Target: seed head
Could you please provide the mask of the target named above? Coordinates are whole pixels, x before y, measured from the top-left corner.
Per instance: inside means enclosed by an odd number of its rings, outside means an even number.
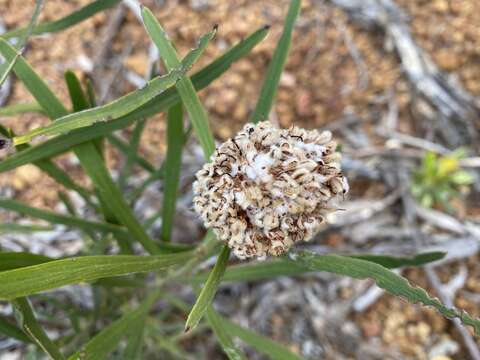
[[[288,129],[278,129],[268,122],[262,122],[256,125],[248,124],[232,139],[228,140],[219,147],[210,159],[196,175],[197,179],[193,186],[195,196],[193,201],[196,212],[200,215],[206,226],[212,228],[219,239],[226,242],[236,256],[242,259],[253,257],[264,258],[268,255],[282,255],[296,242],[310,240],[319,229],[324,219],[325,214],[333,210],[334,200],[344,195],[348,190],[348,183],[340,168],[340,154],[335,152],[336,144],[331,138],[331,133],[327,131],[320,133],[314,129],[310,131],[295,127]]]

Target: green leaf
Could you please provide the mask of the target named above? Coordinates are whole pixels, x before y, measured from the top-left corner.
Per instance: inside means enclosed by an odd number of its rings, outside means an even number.
[[[104,232],[110,232],[114,233],[119,232],[126,234],[125,228],[114,224],[92,221],[68,215],[59,214],[51,211],[34,208],[17,201],[8,199],[0,199],[0,208],[2,208],[13,211],[36,218],[41,219],[54,224],[61,224],[77,228],[88,231],[88,230],[92,230]]]
[[[207,319],[215,334],[224,352],[230,360],[240,360],[245,358],[241,352],[234,345],[229,333],[225,327],[220,317],[213,308],[211,304],[206,311],[206,315]]]
[[[12,301],[16,314],[17,320],[25,333],[29,336],[34,343],[38,346],[53,360],[61,360],[65,358],[57,347],[49,338],[41,326],[36,318],[33,310],[27,298],[22,297]]]
[[[107,207],[112,211],[120,222],[127,227],[132,236],[151,254],[157,254],[162,251],[152,239],[148,235],[145,230],[136,218],[123,197],[122,193],[113,182],[103,160],[92,142],[78,145],[83,153],[77,152],[83,167],[95,185],[100,195],[106,202]]]
[[[97,105],[96,97],[95,92],[94,86],[92,81],[91,78],[87,78],[86,81],[86,90],[89,103],[90,106],[88,107],[96,107]]]
[[[22,144],[30,141],[35,137],[41,135],[54,135],[72,131],[72,130],[92,125],[98,122],[107,122],[125,115],[138,108],[166,90],[169,87],[175,84],[184,70],[180,69],[178,70],[173,70],[166,75],[157,77],[150,81],[141,89],[136,90],[105,105],[66,115],[59,118],[52,123],[48,125],[34,129],[23,135],[18,136],[13,139],[15,145]],[[0,39],[0,52],[5,54],[3,45]]]
[[[209,126],[207,115],[197,95],[193,84],[189,77],[182,74],[176,85],[178,91],[199,140],[207,160],[215,150],[215,146],[214,139]],[[147,7],[142,7],[142,15],[146,29],[153,41],[157,47],[166,67],[170,71],[179,67],[181,63],[175,50],[167,35],[151,11]],[[208,40],[199,44],[199,48],[205,47],[209,40],[214,37],[216,30],[215,29],[202,39]],[[187,55],[186,59],[190,56]]]
[[[123,199],[121,192],[117,189],[106,168],[104,160],[101,153],[101,139],[100,139],[75,146],[73,149],[81,164],[90,177],[95,187],[101,206],[104,217],[107,221],[117,224],[123,223],[129,228],[130,232],[135,235],[138,241],[151,253],[157,253],[158,249],[153,242],[144,231],[140,227],[131,210]],[[65,76],[74,111],[81,111],[89,107],[91,101],[84,92],[78,79],[73,72],[67,71]],[[128,237],[123,234],[117,232],[115,234],[122,253],[132,253]],[[57,114],[50,114],[51,117],[63,115],[59,113]]]
[[[475,319],[471,317],[463,311],[459,311],[455,309],[446,307],[437,299],[430,297],[424,289],[411,286],[407,280],[382,266],[371,262],[350,257],[335,255],[318,255],[311,253],[303,252],[297,256],[296,261],[315,271],[324,271],[351,277],[357,279],[365,279],[370,278],[374,280],[378,286],[394,296],[398,296],[405,299],[414,304],[420,303],[426,306],[430,306],[436,309],[444,316],[449,319],[458,318],[465,324],[473,327],[477,335],[480,335],[480,319]]]
[[[51,161],[48,159],[42,159],[34,162],[34,164],[44,172],[57,182],[62,185],[66,188],[72,190],[76,192],[84,199],[87,204],[93,208],[96,206],[90,200],[91,195],[88,190],[80,186],[73,181],[64,170],[61,169]],[[17,151],[21,153],[21,152],[31,147],[27,144],[24,144],[16,147]],[[10,129],[9,139],[13,133]]]
[[[32,225],[25,225],[17,223],[4,223],[0,224],[0,234],[3,233],[31,233],[36,232],[51,231],[54,229],[52,226]]]
[[[86,360],[101,360],[106,358],[108,354],[114,350],[117,347],[120,340],[126,336],[135,336],[134,332],[137,328],[137,324],[144,323],[146,315],[158,296],[156,292],[149,295],[136,310],[126,313],[119,319],[115,321],[103,329],[78,351],[68,358],[70,360],[75,360],[79,359]],[[133,357],[129,357],[125,359],[136,359]]]
[[[286,258],[277,260],[254,262],[246,264],[230,266],[226,271],[223,277],[223,281],[227,282],[248,281],[254,281],[275,278],[281,276],[294,276],[299,275],[313,271],[312,269],[298,262],[293,262]],[[446,254],[442,252],[429,252],[416,255],[412,257],[395,257],[383,255],[372,255],[368,254],[356,255],[350,255],[350,257],[359,258],[368,261],[380,264],[388,268],[396,268],[404,266],[420,266],[424,264],[442,259]],[[195,283],[204,282],[207,276],[205,273],[194,276],[192,280]]]
[[[256,107],[251,117],[251,121],[254,123],[261,121],[267,120],[272,106],[272,104],[277,92],[279,82],[285,63],[291,43],[292,33],[295,21],[300,11],[301,0],[291,0],[285,23],[283,32],[274,53],[266,75]]]
[[[108,141],[114,146],[118,149],[126,156],[133,156],[133,161],[142,167],[142,168],[151,173],[155,171],[155,167],[147,160],[141,156],[137,153],[133,153],[129,152],[129,148],[128,144],[117,136],[112,134],[112,135],[108,136]]]
[[[176,87],[189,116],[191,122],[198,138],[203,149],[205,158],[208,160],[215,150],[215,142],[209,126],[207,115],[200,101],[190,78],[183,74],[178,81]],[[226,267],[230,252],[229,248],[225,246],[220,254],[214,267],[188,317],[185,326],[185,332],[193,329],[198,323],[213,300],[213,299]],[[177,53],[165,32],[150,10],[144,7],[142,10],[142,15],[146,29],[157,47],[167,69],[170,70],[179,66],[179,61]],[[207,38],[210,39],[215,35],[216,27]]]
[[[103,160],[93,143],[85,143],[75,147],[75,152],[90,177],[100,193],[101,193],[102,199],[107,201],[112,210],[120,220],[130,231],[133,236],[151,253],[159,253],[158,249],[135,218],[131,210],[125,202],[120,192],[115,186],[103,162]],[[17,74],[36,99],[38,103],[42,106],[50,118],[54,118],[65,115],[67,111],[63,105],[44,82],[33,70],[23,58],[20,58],[14,69]],[[80,107],[86,105],[85,99],[82,101],[76,98],[82,91],[78,81],[73,73],[67,73],[66,77],[69,87],[69,91],[74,98],[74,106]],[[0,53],[2,46],[2,41],[7,51],[11,50],[8,43],[0,39]]]
[[[123,359],[142,359],[142,349],[144,344],[143,339],[144,341],[144,336],[146,321],[146,316],[145,316],[138,319],[132,326],[132,331],[129,337],[128,336],[128,341],[125,349],[123,353]]]
[[[411,257],[399,257],[383,255],[370,254],[352,255],[348,255],[351,257],[364,260],[378,264],[390,269],[408,266],[421,266],[428,263],[440,260],[446,256],[446,252],[427,252],[415,255]]]
[[[33,265],[39,264],[54,260],[55,259],[45,256],[31,253],[23,252],[0,252],[0,271],[4,271]]]
[[[217,31],[216,25],[213,30],[203,35],[198,41],[197,45],[187,53],[185,57],[180,61],[176,53],[170,51],[166,54],[160,54],[162,58],[165,62],[164,56],[171,57],[172,61],[174,54],[176,61],[171,62],[169,66],[166,67],[172,70],[179,66],[185,70],[185,73],[189,71],[196,62],[203,54],[206,48],[209,43],[214,37]],[[155,31],[155,25],[150,22],[153,19],[159,24],[153,16],[153,15],[150,11],[150,16],[151,16],[149,20],[150,24],[150,29]],[[143,11],[149,11],[146,7]],[[182,73],[182,77],[186,77],[186,75]],[[175,51],[172,44],[170,43],[172,47],[173,51]],[[162,36],[167,36],[165,32]],[[154,40],[154,43],[158,46]],[[168,41],[168,37],[166,40]],[[152,36],[151,34],[148,35]]]
[[[81,87],[80,83],[77,77],[73,71],[67,70],[64,75],[67,86],[72,104],[73,111],[77,112],[89,108],[90,104],[88,99],[86,95],[83,91]]]
[[[258,262],[253,262],[246,264],[238,265],[234,265],[227,268],[223,276],[222,281],[226,282],[251,281],[261,280],[275,278],[279,276],[293,276],[312,271],[306,267],[286,259],[281,259],[279,260],[264,261]],[[195,283],[203,282],[207,277],[207,272],[193,276],[192,281]]]
[[[211,304],[221,281],[230,255],[230,249],[226,246],[224,246],[213,269],[209,275],[206,282],[188,316],[185,326],[185,332],[192,330],[198,323],[203,316],[207,309]]]
[[[7,77],[9,73],[13,68],[17,59],[24,47],[27,42],[38,19],[41,9],[44,0],[36,0],[35,5],[34,11],[28,26],[24,34],[18,40],[16,46],[18,50],[17,56],[9,62],[0,65],[0,87]]]
[[[97,0],[74,12],[58,20],[42,23],[34,27],[32,33],[36,35],[45,33],[56,32],[63,30],[83,21],[98,13],[115,5],[121,1],[119,0]],[[7,39],[21,36],[27,32],[28,28],[23,28],[17,29],[2,34],[1,38]]]
[[[15,104],[7,106],[0,108],[0,116],[5,117],[16,116],[16,115],[30,112],[39,113],[43,113],[44,111],[42,107],[37,103],[35,102],[31,102],[33,103],[25,103]]]
[[[173,254],[150,256],[116,255],[108,256],[93,256],[75,257],[56,260],[41,264],[0,272],[0,299],[9,300],[19,297],[37,293],[67,285],[88,282],[107,277],[118,276],[141,272],[145,272],[166,270],[175,265],[182,264],[190,258],[192,254],[187,252]]]
[[[126,157],[123,168],[122,168],[118,178],[118,184],[119,188],[123,191],[125,190],[127,184],[127,180],[130,176],[132,172],[134,163],[136,158],[138,157],[138,153],[141,136],[145,127],[146,123],[146,119],[141,119],[136,123],[129,141],[130,145],[128,146],[128,150],[126,154]]]
[[[165,161],[163,161],[160,166],[156,169],[144,180],[142,184],[135,189],[130,196],[133,199],[138,199],[145,190],[149,185],[156,181],[164,178],[166,166]],[[192,126],[190,125],[182,136],[182,150],[187,142],[191,134],[192,130]],[[161,217],[161,211],[147,219],[144,224],[148,229],[158,217]]]
[[[89,126],[97,122],[107,122],[125,115],[140,107],[157,96],[176,83],[188,69],[189,69],[202,53],[208,42],[213,36],[215,32],[211,32],[201,39],[198,47],[194,49],[185,57],[184,62],[178,61],[177,67],[169,69],[171,71],[166,75],[157,77],[151,80],[141,89],[136,90],[105,105],[62,116],[49,125],[34,129],[24,135],[18,136],[13,139],[15,145],[22,144],[30,141],[35,137],[41,135],[54,135]],[[8,60],[12,55],[13,48],[6,42],[0,39],[0,51]],[[19,62],[27,63],[20,57]],[[42,105],[43,108],[49,113],[47,109]]]
[[[107,169],[104,164],[100,155],[92,142],[76,146],[82,149],[83,154],[78,153],[82,166],[95,185],[100,195],[105,202],[109,210],[113,212],[118,220],[127,227],[132,236],[151,254],[157,254],[163,252],[152,239],[148,235],[131,210],[123,197],[122,193],[113,182]],[[85,150],[89,153],[85,156]]]
[[[183,145],[183,115],[182,106],[180,103],[171,107],[168,112],[167,131],[167,151],[165,163],[165,168],[169,170],[164,173],[164,195],[162,209],[162,228],[161,237],[163,241],[168,242],[170,241],[176,207],[176,201],[180,176],[181,160]]]
[[[19,78],[36,99],[39,104],[45,111],[49,117],[54,118],[58,115],[65,114],[66,110],[63,105],[56,97],[43,80],[35,73],[27,62],[20,56],[14,66],[14,71]],[[64,171],[60,169],[50,162],[46,161],[34,162],[38,167],[44,171],[61,184],[68,188],[76,191],[84,198],[87,203],[91,204],[88,192],[73,182]],[[8,42],[0,38],[0,51],[5,57],[8,62],[14,58],[16,51]],[[18,149],[26,152],[27,147],[23,146]]]
[[[7,336],[18,340],[25,343],[30,343],[33,341],[30,338],[25,335],[26,334],[6,318],[4,316],[0,316],[0,334],[6,335]]]
[[[127,115],[119,119],[105,123],[98,123],[90,127],[77,129],[68,134],[55,137],[28,149],[20,153],[17,153],[0,162],[0,173],[13,169],[22,165],[42,159],[53,157],[68,151],[74,146],[90,140],[105,136],[115,131],[126,127],[130,125],[135,121],[142,118],[146,118],[159,112],[164,111],[174,104],[179,102],[180,98],[176,89],[170,88],[138,109]],[[251,49],[264,39],[268,32],[269,27],[263,27],[239,43],[196,74],[192,76],[192,82],[197,90],[203,89],[229,69],[232,63],[249,53]]]
[[[286,347],[264,336],[250,330],[242,327],[219,315],[218,315],[218,320],[221,325],[229,335],[240,338],[244,342],[255,349],[259,352],[266,355],[275,360],[302,360],[302,357],[293,353]]]

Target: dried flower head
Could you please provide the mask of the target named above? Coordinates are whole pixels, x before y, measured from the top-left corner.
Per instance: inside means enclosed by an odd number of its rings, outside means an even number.
[[[236,256],[242,259],[253,257],[263,258],[267,255],[279,255],[284,253],[296,242],[310,240],[318,230],[324,220],[324,215],[332,209],[332,200],[348,192],[348,184],[340,169],[340,154],[335,152],[336,144],[331,138],[331,133],[327,131],[320,133],[315,130],[310,131],[295,127],[288,129],[278,129],[268,122],[262,122],[256,125],[248,124],[234,138],[227,141],[218,148],[207,164],[196,174],[197,180],[194,184],[194,208],[199,213],[207,227],[211,227],[220,240],[226,241]]]

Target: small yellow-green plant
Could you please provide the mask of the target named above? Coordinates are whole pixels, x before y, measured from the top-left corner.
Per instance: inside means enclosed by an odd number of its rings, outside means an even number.
[[[451,200],[460,196],[468,190],[469,186],[473,181],[472,175],[460,168],[460,161],[465,155],[464,149],[458,149],[450,154],[443,156],[439,156],[432,152],[425,153],[420,169],[414,173],[414,180],[411,189],[412,193],[424,207],[431,207],[437,205],[441,206],[449,211],[452,211]]]

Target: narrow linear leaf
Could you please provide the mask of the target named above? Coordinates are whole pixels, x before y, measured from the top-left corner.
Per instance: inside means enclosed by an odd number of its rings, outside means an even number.
[[[226,271],[223,277],[223,281],[227,282],[248,281],[254,281],[275,278],[281,276],[295,276],[314,271],[309,267],[299,262],[293,262],[288,259],[278,259],[280,260],[263,261],[246,264],[230,266]],[[361,259],[379,264],[388,268],[396,268],[406,266],[420,266],[440,259],[444,257],[446,253],[438,252],[429,252],[416,255],[412,257],[394,257],[383,255],[372,255],[368,254],[356,255],[343,255]],[[193,277],[193,283],[199,283],[204,281],[207,277],[207,272]]]
[[[182,75],[176,85],[178,91],[183,104],[185,107],[197,136],[203,149],[205,158],[208,160],[215,150],[215,142],[209,126],[207,115],[199,99],[192,82],[188,76]],[[230,252],[229,248],[224,246],[210,275],[187,319],[185,326],[185,331],[189,331],[195,327],[204,314],[208,307],[212,302],[226,267]],[[177,53],[160,24],[149,9],[144,7],[142,10],[142,15],[146,29],[153,41],[157,47],[165,65],[169,71],[178,67],[180,62]],[[210,40],[215,35],[216,27],[210,34]]]
[[[21,326],[23,331],[29,336],[34,343],[38,346],[53,360],[61,360],[65,358],[58,348],[49,338],[41,326],[36,318],[33,310],[27,298],[22,297],[14,300],[12,303],[16,312],[17,320]]]
[[[183,71],[184,70],[173,70],[166,75],[158,77],[150,81],[141,89],[136,90],[105,105],[66,115],[59,118],[52,123],[48,125],[34,129],[24,135],[18,136],[13,139],[15,145],[22,144],[30,141],[35,137],[41,135],[54,135],[72,131],[72,130],[92,125],[97,122],[107,122],[125,115],[131,112],[163,92],[169,87],[176,83]],[[2,43],[0,39],[0,52],[2,52]]]
[[[284,346],[262,335],[240,326],[217,314],[219,322],[226,331],[232,336],[240,338],[244,342],[255,349],[259,352],[266,355],[275,360],[303,360],[302,357],[292,352]]]
[[[31,253],[23,252],[2,252],[0,255],[0,271],[4,271],[43,263],[54,260],[55,259],[45,256]]]
[[[32,34],[36,35],[46,33],[57,32],[63,30],[79,23],[89,18],[97,13],[112,7],[121,1],[119,0],[97,0],[74,12],[60,19],[54,21],[41,23],[33,28]],[[1,38],[7,39],[21,36],[27,32],[29,28],[23,28],[17,29],[2,34]]]
[[[313,271],[301,264],[281,259],[283,260],[276,260],[257,262],[241,265],[234,265],[227,268],[223,276],[222,281],[227,282],[250,281],[254,281],[275,278],[281,276],[293,276],[302,274]],[[195,284],[202,282],[208,277],[208,273],[204,272],[193,277],[192,280]]]
[[[75,183],[64,170],[61,169],[51,161],[48,159],[41,159],[32,163],[35,165],[58,183],[62,185],[66,188],[74,191],[78,193],[84,200],[87,204],[93,208],[95,207],[90,198],[91,194],[88,190]],[[16,146],[16,150],[19,152],[25,151],[31,147],[27,144]],[[9,140],[15,134],[10,130],[3,129],[6,131],[2,131],[2,135],[6,135]]]
[[[137,328],[138,323],[144,323],[146,315],[158,296],[156,292],[149,295],[140,305],[136,310],[125,313],[122,317],[103,329],[83,346],[80,350],[69,357],[68,360],[75,360],[79,359],[86,360],[101,360],[106,358],[108,354],[114,350],[118,345],[121,339],[127,336],[135,336],[134,332]],[[134,357],[130,357],[126,359],[134,359]]]
[[[98,176],[103,178],[103,182],[99,183],[97,177],[90,176],[94,185],[100,204],[101,211],[105,220],[115,224],[121,224],[117,217],[113,208],[109,207],[111,199],[105,198],[104,193],[100,191],[104,185],[108,187],[108,191],[115,194],[116,190],[115,185],[105,167],[105,163],[102,154],[102,138],[100,138],[86,143],[75,146],[73,150],[85,170],[88,165],[90,170]],[[83,91],[80,81],[72,71],[66,71],[65,78],[74,111],[78,112],[89,108],[92,100]],[[128,236],[118,232],[114,233],[122,254],[129,254],[133,253]],[[128,207],[125,206],[120,209],[121,214],[128,214],[131,221],[136,222]],[[141,233],[142,240],[150,243],[151,241],[145,233]],[[64,115],[64,113],[49,114],[51,118]],[[155,248],[152,243],[152,251]]]
[[[208,159],[215,149],[214,139],[209,126],[207,115],[199,99],[192,82],[188,76],[182,74],[176,85],[178,91],[199,140],[204,152],[206,160]],[[179,67],[181,63],[175,50],[167,35],[151,11],[147,7],[142,7],[142,15],[145,27],[150,36],[157,47],[167,69],[170,71]],[[198,48],[205,47],[209,40],[214,37],[216,30],[215,29],[202,39],[208,40],[199,44]]]
[[[91,78],[87,77],[85,81],[86,92],[86,96],[89,104],[88,108],[93,108],[97,106],[97,102],[96,97],[94,86],[92,81]],[[104,153],[105,151],[105,141],[104,137],[100,137],[92,140],[94,144],[101,156],[105,159]]]
[[[429,252],[417,254],[411,257],[399,257],[383,255],[370,254],[350,255],[351,257],[368,261],[376,263],[385,267],[389,269],[397,268],[407,266],[419,266],[436,261],[440,260],[446,256],[446,252]]]
[[[174,104],[179,102],[180,98],[176,89],[170,88],[133,112],[119,119],[105,123],[97,123],[90,127],[77,129],[68,134],[52,138],[20,153],[17,153],[0,162],[0,173],[13,169],[22,165],[42,159],[48,158],[59,155],[70,150],[73,146],[108,135],[113,132],[131,125],[135,121],[142,118],[146,118],[159,112],[164,111]],[[203,89],[229,69],[232,63],[249,53],[251,49],[264,39],[268,32],[269,27],[262,27],[244,40],[240,42],[210,64],[192,76],[192,81],[197,90]]]
[[[67,86],[72,104],[72,107],[75,112],[90,108],[90,104],[89,100],[86,95],[83,91],[81,87],[80,83],[77,77],[73,71],[67,70],[64,75],[65,80],[67,84]]]
[[[183,68],[187,71],[191,69],[191,68],[202,55],[210,41],[215,37],[218,27],[215,25],[212,31],[208,32],[199,39],[197,44],[195,48],[191,49],[184,58],[180,62],[178,55],[170,50],[176,51],[170,41],[171,48],[166,56],[171,58],[172,61],[170,63],[167,67],[173,69],[181,64]],[[147,15],[148,21],[144,16],[144,20],[149,22],[148,28],[149,27],[151,31],[155,31],[156,26],[152,20],[159,24],[151,12],[148,8],[144,8],[145,14],[150,13]],[[156,41],[162,41],[158,38],[158,39],[153,41],[157,47],[159,46]],[[161,55],[163,60],[167,62],[162,53]],[[166,32],[162,35],[166,38]],[[159,33],[154,36],[162,36]],[[176,61],[173,61],[174,57],[173,58],[174,53]],[[153,35],[149,33],[150,37]],[[168,41],[168,38],[165,39]]]
[[[32,69],[28,63],[20,55],[15,63],[14,70],[16,74],[35,97],[40,105],[51,118],[51,114],[65,114],[66,111],[62,104],[55,96],[50,89],[36,73]],[[61,184],[70,189],[76,191],[89,203],[89,193],[74,183],[65,172],[57,167],[49,161],[45,161],[35,162],[38,167],[44,171]],[[0,38],[0,51],[7,61],[11,61],[17,54],[17,50],[7,42]],[[19,147],[20,152],[28,150],[27,146]]]
[[[138,159],[138,153],[141,136],[145,127],[146,123],[146,119],[141,119],[136,123],[130,138],[130,144],[127,151],[124,165],[120,173],[118,180],[118,185],[121,190],[124,190],[127,184],[127,180],[130,176],[133,169],[133,166],[137,157]]]
[[[121,193],[115,186],[106,168],[102,158],[94,144],[89,142],[74,147],[76,154],[79,158],[84,168],[92,180],[100,194],[101,199],[108,203],[109,207],[119,220],[123,224],[128,228],[134,238],[138,241],[151,253],[160,253],[159,249],[149,237],[135,217],[123,198]],[[33,70],[21,56],[14,68],[16,73],[38,102],[44,109],[49,117],[53,119],[64,115],[68,112],[63,105],[46,84]],[[67,82],[70,86],[69,89],[74,95],[81,92],[80,86],[74,74],[70,73],[67,77]],[[4,54],[7,60],[12,50],[11,46],[5,41],[0,38],[0,51],[5,50]],[[75,99],[73,104],[75,106],[86,105],[84,100],[81,104],[78,99]],[[85,111],[72,114],[73,115],[80,114],[90,111],[85,109]],[[58,121],[52,123],[54,126]]]
[[[133,325],[131,334],[128,338],[127,344],[123,353],[123,359],[131,359],[133,360],[138,359],[142,359],[142,349],[144,344],[143,339],[144,341],[144,335],[147,315],[143,316],[144,317],[139,317]]]
[[[169,73],[163,76],[157,77],[151,80],[141,89],[136,90],[105,105],[62,116],[49,125],[34,129],[24,135],[18,136],[13,139],[15,145],[23,144],[40,135],[54,135],[70,131],[79,128],[89,126],[97,122],[104,122],[113,120],[125,115],[138,108],[163,92],[168,88],[176,83],[201,55],[209,40],[213,37],[215,32],[213,31],[202,38],[199,43],[199,46],[191,51],[186,57],[184,62],[178,61],[176,68],[171,68]],[[15,50],[12,46],[0,38],[0,51],[8,61],[19,54],[14,54]],[[18,62],[22,62],[22,66],[30,67],[23,58],[19,56]],[[42,106],[49,114],[58,113],[58,111],[50,112],[42,104]],[[38,78],[36,82],[40,82]]]
[[[42,107],[37,103],[35,102],[31,102],[33,103],[23,103],[10,105],[0,108],[0,116],[6,117],[15,116],[19,114],[27,113],[31,112],[36,113],[42,113],[44,112]]]
[[[164,195],[162,209],[162,224],[161,237],[164,242],[169,242],[173,226],[173,222],[176,209],[176,201],[180,176],[181,160],[183,145],[183,115],[182,106],[180,103],[171,107],[168,112],[167,121],[167,151],[165,163],[165,168],[169,170],[164,173]]]
[[[72,203],[70,198],[68,194],[62,191],[61,190],[58,194],[59,201],[60,200],[65,206],[67,211],[70,215],[75,217],[77,216],[77,212],[75,208],[75,205]],[[100,246],[102,242],[98,242],[97,239],[95,232],[92,230],[84,230],[83,233],[89,238],[93,241],[96,242],[96,246]]]
[[[89,103],[90,106],[88,107],[95,107],[97,106],[97,102],[95,92],[94,86],[91,78],[88,77],[86,80],[86,90]]]
[[[251,117],[251,122],[256,123],[267,120],[275,97],[278,89],[279,82],[286,60],[291,43],[292,33],[295,21],[300,11],[301,0],[291,0],[286,18],[283,32],[275,50],[270,64],[254,111]]]
[[[133,191],[131,195],[130,194],[131,199],[138,199],[149,185],[156,181],[164,178],[165,173],[166,165],[165,161],[163,161],[160,166],[156,169],[144,180],[142,184]],[[188,141],[192,132],[192,127],[190,124],[189,126],[183,135],[182,142],[182,149]],[[157,218],[161,216],[161,212],[159,212],[152,216],[145,221],[145,225],[148,229]]]
[[[104,232],[109,232],[116,233],[116,232],[127,233],[123,227],[113,224],[86,220],[73,216],[60,214],[47,210],[34,208],[17,201],[8,199],[0,199],[0,208],[1,208],[16,212],[36,218],[41,219],[54,224],[60,224],[79,228],[83,230],[94,230]]]
[[[226,246],[224,246],[213,269],[209,275],[206,282],[188,316],[185,326],[185,332],[192,330],[198,323],[205,313],[209,305],[211,305],[226,268],[230,253],[230,249]]]
[[[191,252],[152,256],[117,255],[107,256],[93,256],[75,257],[52,261],[46,263],[0,272],[0,299],[9,300],[19,297],[37,293],[67,285],[88,282],[107,277],[126,275],[134,273],[167,270],[172,266],[182,264],[191,257]]]
[[[132,236],[151,254],[157,254],[163,251],[148,235],[131,210],[123,197],[123,195],[113,182],[107,169],[103,161],[94,144],[90,142],[78,146],[82,152],[77,152],[83,167],[95,185],[99,193],[99,196],[107,201],[107,206],[115,215],[120,222],[127,227]]]
[[[117,136],[112,134],[112,135],[108,136],[108,142],[109,142],[118,149],[126,156],[130,153],[128,144]],[[140,166],[147,171],[151,173],[155,171],[155,167],[147,160],[143,157],[141,156],[137,153],[131,155],[133,155],[133,160]]]
[[[480,319],[474,319],[465,312],[446,307],[437,299],[430,297],[424,289],[411,286],[407,280],[382,266],[371,262],[350,257],[335,255],[320,255],[304,252],[297,256],[296,261],[316,271],[325,271],[358,279],[365,279],[370,278],[374,280],[378,286],[393,295],[401,297],[414,304],[420,303],[434,308],[447,318],[458,318],[465,324],[473,327],[477,335],[480,334]]]
[[[22,51],[30,36],[32,32],[33,28],[37,22],[43,3],[43,0],[36,0],[34,10],[30,21],[28,26],[27,26],[26,30],[18,40],[16,46],[19,51]],[[0,87],[5,80],[15,64],[15,63],[18,58],[18,56],[6,63],[0,66]]]
[[[217,338],[224,352],[230,360],[240,360],[245,358],[239,350],[234,345],[229,333],[225,327],[224,327],[220,317],[213,308],[211,304],[206,311],[206,315],[207,319]]]
[[[34,225],[27,225],[16,223],[4,223],[0,224],[0,234],[3,233],[27,233],[40,232],[51,231],[54,229],[52,226]]]
[[[16,325],[11,322],[6,318],[4,316],[0,316],[0,334],[13,338],[25,343],[30,343],[33,341],[28,337],[27,337],[23,331],[19,329]]]

